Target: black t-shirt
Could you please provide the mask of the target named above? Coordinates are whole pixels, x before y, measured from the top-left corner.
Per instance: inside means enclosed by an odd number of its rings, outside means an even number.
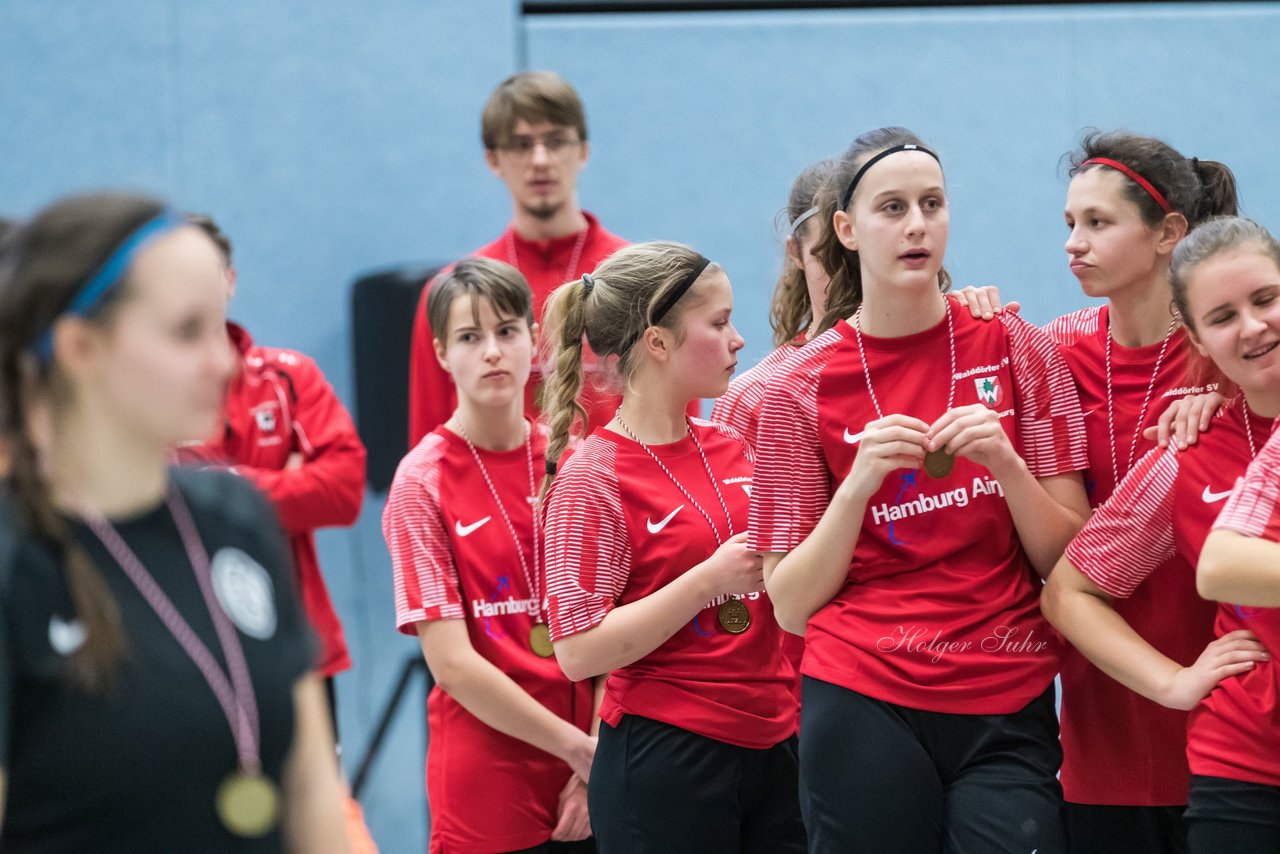
[[[215,810],[216,788],[239,764],[230,725],[203,675],[95,536],[78,522],[72,526],[119,603],[129,648],[109,693],[88,694],[65,679],[65,659],[83,640],[60,565],[48,545],[16,532],[10,503],[0,531],[0,762],[8,779],[0,849],[5,854],[33,852],[271,852],[283,850],[280,829],[256,841],[237,838],[220,826]],[[279,784],[294,730],[292,687],[314,662],[314,645],[293,585],[286,543],[270,506],[246,481],[225,473],[173,469],[170,476],[185,498],[211,562],[217,598],[235,626],[251,673],[260,720],[263,771]],[[213,623],[168,507],[163,504],[137,517],[112,523],[222,668],[227,668]]]

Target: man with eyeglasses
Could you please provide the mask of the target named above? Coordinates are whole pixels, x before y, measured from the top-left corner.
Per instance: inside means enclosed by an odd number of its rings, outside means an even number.
[[[589,148],[584,110],[573,86],[552,71],[520,72],[502,81],[492,93],[482,115],[482,135],[487,165],[506,185],[512,199],[513,217],[504,234],[471,254],[510,263],[524,275],[533,291],[535,316],[540,318],[545,299],[553,289],[594,269],[598,263],[627,242],[605,230],[594,216],[578,207],[577,176],[588,160]],[[438,363],[425,310],[430,282],[422,294],[415,317],[410,359],[409,438],[411,447],[450,416],[457,402],[451,378]],[[619,402],[616,396],[597,393],[589,377],[585,389],[591,427],[609,422]],[[542,375],[536,363],[526,390],[526,412],[536,417],[534,394]]]

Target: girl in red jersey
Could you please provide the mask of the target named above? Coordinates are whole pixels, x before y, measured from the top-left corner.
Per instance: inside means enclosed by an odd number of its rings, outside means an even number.
[[[1174,298],[1192,343],[1241,389],[1193,447],[1157,449],[1144,456],[1068,548],[1046,587],[1045,612],[1091,662],[1136,692],[1168,707],[1193,710],[1186,744],[1191,776],[1187,818],[1192,850],[1267,850],[1267,846],[1226,847],[1205,844],[1223,827],[1214,826],[1213,814],[1230,822],[1240,804],[1212,778],[1233,777],[1226,769],[1233,765],[1274,766],[1275,732],[1264,722],[1242,720],[1233,712],[1242,688],[1262,685],[1272,692],[1269,658],[1252,630],[1268,624],[1217,613],[1217,635],[1190,667],[1171,659],[1135,631],[1116,610],[1112,601],[1128,596],[1176,553],[1193,566],[1218,511],[1280,414],[1280,282],[1276,278],[1275,244],[1261,229],[1249,222],[1227,217],[1201,226],[1175,249],[1172,271]],[[1247,733],[1262,725],[1269,748],[1242,758],[1221,746],[1235,736],[1223,732],[1239,726]]]
[[[394,565],[398,629],[417,634],[436,684],[429,697],[427,778],[432,852],[486,854],[500,851],[591,852],[585,790],[595,743],[589,732],[593,710],[591,682],[568,682],[552,657],[543,614],[533,502],[543,464],[544,439],[523,414],[523,392],[530,370],[536,331],[529,288],[518,271],[498,261],[473,257],[460,262],[432,289],[427,306],[437,357],[458,388],[458,407],[448,421],[427,435],[399,465],[384,513],[383,528]]]
[[[767,585],[782,627],[805,634],[800,794],[811,851],[978,852],[1062,852],[1061,793],[1056,778],[1060,758],[1052,684],[1059,648],[1038,610],[1036,572],[1046,574],[1088,511],[1079,471],[1086,464],[1081,410],[1066,366],[1048,338],[1011,312],[987,323],[943,295],[949,279],[942,267],[949,217],[940,161],[913,133],[886,127],[856,139],[821,199],[825,233],[817,251],[832,275],[831,293],[850,292],[862,307],[808,344],[767,391],[751,505],[749,544],[764,552]]]
[[[583,340],[602,358],[614,358],[625,387],[620,408],[611,423],[594,429],[581,443],[547,493],[545,548],[551,634],[557,657],[571,679],[607,674],[600,737],[590,784],[590,817],[601,850],[610,854],[657,852],[800,852],[804,847],[796,790],[796,716],[792,669],[779,653],[780,631],[763,594],[760,558],[746,547],[744,529],[752,474],[750,450],[731,429],[685,416],[689,401],[723,393],[744,342],[731,324],[732,295],[725,271],[685,245],[651,242],[619,250],[590,275],[555,291],[546,315],[556,353],[544,411],[551,420],[547,459],[556,460],[566,445],[581,391]]]
[[[1188,159],[1160,140],[1120,132],[1094,133],[1069,155],[1071,181],[1065,207],[1070,265],[1086,296],[1107,298],[1106,304],[1065,315],[1045,327],[1070,365],[1085,413],[1090,455],[1086,481],[1091,507],[1103,505],[1138,459],[1154,445],[1144,434],[1176,400],[1204,393],[1212,384],[1207,376],[1192,376],[1191,344],[1171,310],[1170,259],[1179,242],[1206,217],[1236,212],[1235,181],[1229,169],[1220,163]],[[1184,809],[1187,779],[1185,748],[1186,714],[1133,693],[1069,648],[1063,659],[1061,724],[1064,756],[1061,778],[1067,805],[1065,815],[1071,851],[1082,854],[1185,851]],[[1191,567],[1177,555],[1115,608],[1140,636],[1170,659],[1191,665],[1212,638],[1212,606],[1197,597]],[[1205,398],[1210,414],[1223,399],[1213,394]],[[1177,438],[1183,448],[1187,445],[1184,430]]]
[[[820,230],[815,202],[818,192],[835,167],[835,161],[826,160],[809,166],[793,181],[785,214],[787,218],[784,269],[775,286],[770,313],[775,349],[756,366],[732,380],[724,394],[718,398],[712,411],[712,420],[726,424],[739,431],[753,447],[766,384],[801,344],[830,327],[823,318],[830,278],[812,251]]]

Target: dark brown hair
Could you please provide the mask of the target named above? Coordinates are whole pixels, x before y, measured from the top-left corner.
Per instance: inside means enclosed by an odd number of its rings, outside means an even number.
[[[72,197],[53,203],[17,229],[0,249],[0,401],[3,407],[0,426],[11,451],[10,482],[24,524],[33,535],[49,543],[59,555],[75,613],[86,629],[86,641],[69,659],[71,678],[94,691],[106,687],[124,653],[126,641],[118,606],[98,569],[74,539],[63,516],[54,507],[31,432],[34,406],[56,406],[64,390],[56,360],[42,361],[32,353],[38,340],[68,307],[78,291],[130,234],[165,208],[159,201],[134,195],[98,194]],[[88,319],[92,322],[108,324],[130,288],[127,279],[104,296]]]
[[[1090,159],[1105,158],[1117,161],[1135,172],[1156,188],[1168,203],[1171,210],[1186,216],[1189,231],[1211,216],[1236,216],[1239,207],[1236,181],[1230,169],[1220,162],[1189,159],[1162,140],[1121,131],[1104,132],[1094,129],[1087,132],[1076,149],[1064,156],[1068,164],[1067,175],[1071,177],[1098,168],[1111,169],[1103,164],[1084,164]],[[1129,177],[1123,175],[1126,198],[1138,206],[1143,221],[1151,228],[1163,221],[1165,213],[1150,193]]]
[[[502,81],[493,91],[482,112],[481,131],[483,144],[487,150],[492,151],[508,145],[517,122],[522,119],[530,124],[546,123],[575,129],[581,142],[588,139],[584,108],[573,86],[556,73],[549,71],[528,71],[512,75]]]
[[[783,268],[773,290],[769,318],[774,334],[774,346],[782,346],[793,342],[814,324],[813,309],[804,272],[790,257],[784,257]],[[819,192],[837,166],[837,160],[823,160],[804,169],[792,183],[787,206],[783,212],[785,236],[792,238],[799,256],[803,243],[811,243],[821,231],[819,223],[820,213],[815,213],[792,232],[790,224],[814,206]]]
[[[233,247],[229,238],[221,229],[210,215],[201,213],[189,213],[186,218],[188,222],[202,230],[212,240],[219,250],[227,267],[232,266]]]
[[[824,316],[814,331],[819,333],[831,328],[838,321],[855,313],[861,303],[863,294],[860,261],[857,251],[847,249],[839,240],[834,229],[834,216],[845,193],[861,165],[870,157],[888,148],[909,144],[925,146],[924,141],[911,131],[901,127],[884,127],[867,132],[856,138],[840,160],[819,194],[817,200],[822,231],[812,251],[831,277]],[[944,267],[938,274],[939,289],[944,292],[950,288],[951,278]]]
[[[478,299],[486,299],[499,315],[506,318],[523,317],[531,328],[534,321],[532,293],[526,280],[519,270],[504,262],[481,257],[469,257],[460,261],[431,286],[427,302],[427,318],[434,338],[442,342],[447,341],[449,319],[453,303],[459,296],[471,294],[473,315],[476,325],[480,324]]]

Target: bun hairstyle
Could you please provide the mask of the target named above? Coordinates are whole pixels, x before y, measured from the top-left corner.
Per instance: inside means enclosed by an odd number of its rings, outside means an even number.
[[[815,319],[804,271],[788,258],[784,262],[783,269],[774,287],[769,317],[775,347],[790,344],[812,326]],[[820,233],[820,211],[809,212],[814,209],[820,191],[839,163],[835,160],[823,160],[804,169],[792,183],[787,206],[778,219],[785,217],[785,236],[793,239],[798,253],[803,243],[814,243],[814,236]]]
[[[1111,160],[1130,170],[1150,185],[1148,190],[1136,179],[1125,173],[1125,196],[1137,206],[1145,223],[1151,228],[1162,222],[1167,211],[1179,213],[1186,217],[1189,231],[1211,216],[1236,216],[1239,207],[1236,181],[1230,169],[1220,162],[1187,158],[1171,146],[1161,140],[1120,131],[1103,132],[1095,129],[1086,133],[1077,149],[1066,155],[1069,177],[1100,168],[1114,168],[1102,163],[1090,162],[1099,159]],[[1158,196],[1167,202],[1167,210],[1159,203]]]
[[[146,197],[118,194],[96,194],[66,198],[49,206],[12,232],[0,246],[0,429],[10,451],[9,483],[23,526],[54,550],[62,566],[75,613],[86,630],[86,641],[68,660],[72,681],[89,690],[105,689],[127,647],[118,606],[98,569],[74,539],[62,515],[54,507],[33,433],[33,422],[64,403],[68,390],[54,358],[36,355],[58,318],[67,311],[83,287],[137,230],[166,210],[160,202]],[[90,322],[109,324],[129,285],[127,275],[105,292],[83,316]]]
[[[637,365],[635,344],[651,325],[673,330],[679,341],[683,340],[680,321],[691,297],[676,294],[692,285],[688,277],[701,278],[699,273],[721,269],[688,246],[672,242],[646,242],[622,248],[613,253],[591,274],[557,288],[547,300],[543,317],[544,339],[549,349],[542,362],[550,371],[543,388],[543,413],[548,425],[548,474],[543,486],[544,495],[553,478],[555,464],[566,449],[575,419],[580,419],[583,433],[597,425],[587,425],[587,414],[579,399],[583,384],[583,341],[602,359],[616,358],[615,372],[625,384]]]
[[[835,232],[833,219],[860,168],[871,158],[887,149],[903,145],[926,146],[923,140],[911,131],[901,127],[884,127],[867,132],[856,138],[839,161],[820,192],[817,200],[821,230],[812,252],[831,277],[824,316],[815,328],[815,333],[820,333],[834,326],[838,320],[853,315],[862,303],[863,289],[858,252],[842,245]],[[944,267],[938,274],[939,290],[945,292],[950,289],[951,279]]]

